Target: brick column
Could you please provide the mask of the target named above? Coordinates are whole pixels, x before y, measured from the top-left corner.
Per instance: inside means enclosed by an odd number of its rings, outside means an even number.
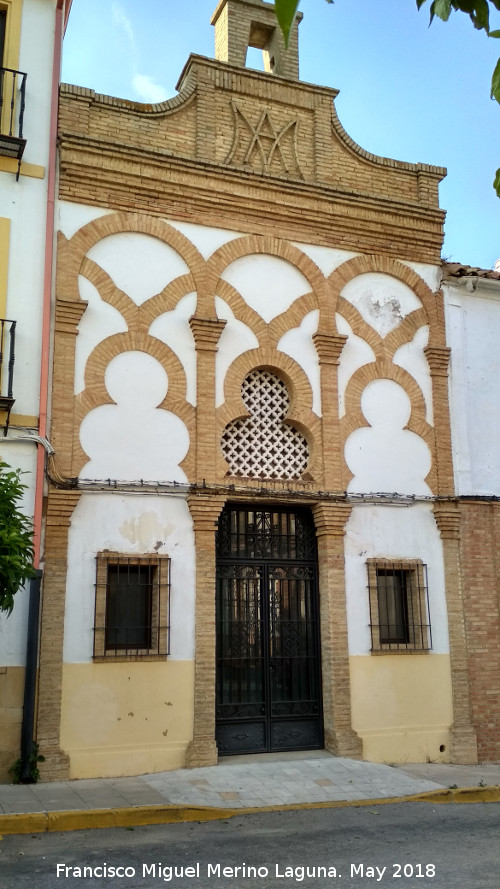
[[[215,481],[216,475],[216,460],[219,443],[216,439],[215,404],[215,358],[218,346],[218,342],[226,322],[213,319],[193,316],[189,322],[194,339],[197,358],[197,391],[195,477],[198,482],[205,481]]]
[[[77,329],[78,325],[87,307],[87,302],[58,299],[56,304],[53,371],[52,386],[53,391],[52,406],[51,441],[55,449],[54,466],[61,477],[72,476],[73,438],[75,399],[74,392],[75,355]]]
[[[353,758],[362,758],[362,742],[351,725],[351,700],[345,586],[344,546],[345,525],[350,515],[352,507],[345,503],[321,502],[312,507],[317,534],[319,577],[324,721],[326,749],[337,755]]]
[[[48,498],[45,547],[38,689],[38,705],[36,737],[40,754],[45,757],[45,762],[40,763],[40,772],[43,781],[67,780],[69,776],[69,758],[60,748],[64,628],[66,589],[68,534],[71,518],[81,493],[50,489]]]
[[[60,726],[61,722],[64,628],[66,590],[68,534],[71,517],[80,497],[80,492],[51,488],[48,493],[43,562],[44,572],[42,596],[40,651],[36,737],[40,752],[46,759],[40,765],[41,780],[66,780],[69,776],[69,758],[60,748]],[[55,455],[50,464],[52,475],[62,481],[72,474],[74,410],[74,388],[75,346],[78,324],[87,306],[86,302],[59,298],[56,303],[55,322],[51,440],[55,448]]]
[[[193,739],[189,745],[186,754],[186,766],[192,768],[217,764],[217,749],[215,741],[215,683],[216,679],[215,638],[215,608],[216,566],[215,539],[217,520],[226,500],[223,496],[194,495],[187,498],[194,525],[196,556],[195,654],[195,674]]]
[[[434,515],[442,539],[449,632],[453,709],[454,719],[451,731],[451,761],[455,763],[469,764],[478,762],[476,733],[472,723],[471,710],[467,644],[465,630],[464,608],[459,546],[460,538],[460,512],[456,503],[447,502],[434,504]]]
[[[451,350],[447,347],[439,347],[429,346],[424,350],[430,369],[432,381],[433,404],[436,456],[436,470],[438,489],[436,493],[443,495],[454,493],[454,482],[451,441],[451,431],[449,411],[448,371]]]
[[[321,372],[322,427],[324,488],[335,492],[343,491],[342,476],[342,465],[341,444],[338,402],[338,367],[342,350],[348,337],[338,334],[315,333],[313,339],[318,355]]]

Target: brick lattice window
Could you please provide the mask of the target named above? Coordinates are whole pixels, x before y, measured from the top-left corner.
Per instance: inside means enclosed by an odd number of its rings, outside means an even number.
[[[427,580],[427,568],[420,560],[402,561],[376,560],[367,561],[372,651],[389,651],[400,652],[429,651],[432,646]]]
[[[269,479],[299,479],[306,469],[309,458],[309,451],[306,439],[294,426],[284,422],[290,403],[290,398],[286,385],[279,377],[264,369],[258,369],[251,372],[244,380],[241,389],[242,399],[251,417],[234,421],[227,426],[222,436],[221,447],[229,466],[231,475],[248,478]]]
[[[94,659],[124,658],[165,657],[169,652],[170,619],[170,559],[165,556],[142,556],[102,553],[97,556],[94,640]]]

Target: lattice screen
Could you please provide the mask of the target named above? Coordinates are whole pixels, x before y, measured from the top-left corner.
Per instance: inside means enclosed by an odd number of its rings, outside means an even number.
[[[232,475],[250,478],[272,478],[289,479],[300,478],[308,465],[309,451],[306,439],[296,428],[283,422],[289,409],[290,399],[285,383],[267,370],[259,369],[251,372],[242,383],[242,399],[251,417],[228,424],[222,436],[221,446]]]

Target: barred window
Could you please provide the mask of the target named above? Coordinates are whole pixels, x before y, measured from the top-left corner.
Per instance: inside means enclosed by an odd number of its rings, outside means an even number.
[[[429,651],[432,645],[427,582],[427,567],[419,560],[395,562],[386,560],[369,560],[368,565],[368,581],[372,651],[394,651],[398,652]]]
[[[170,620],[170,559],[165,556],[132,556],[110,553],[102,553],[97,556],[94,634],[94,659],[154,657],[165,657],[169,652]]]

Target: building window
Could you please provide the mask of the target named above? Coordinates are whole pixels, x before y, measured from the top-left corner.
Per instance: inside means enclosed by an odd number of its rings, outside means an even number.
[[[4,66],[3,65],[4,51],[5,43],[6,25],[6,21],[7,15],[5,10],[0,9],[0,67]]]
[[[165,657],[169,652],[170,620],[170,559],[165,556],[132,556],[110,553],[102,553],[97,556],[94,640],[94,659],[101,660],[122,658]]]
[[[427,568],[420,560],[395,562],[386,560],[369,560],[368,565],[368,581],[372,651],[393,651],[400,652],[429,651],[432,645],[427,582]]]
[[[254,370],[244,379],[241,389],[242,400],[249,413],[248,417],[233,421],[227,425],[222,436],[221,449],[228,464],[230,475],[258,479],[300,479],[307,468],[309,460],[309,448],[306,439],[296,427],[285,421],[290,407],[290,396],[285,383],[276,375],[264,368]]]

